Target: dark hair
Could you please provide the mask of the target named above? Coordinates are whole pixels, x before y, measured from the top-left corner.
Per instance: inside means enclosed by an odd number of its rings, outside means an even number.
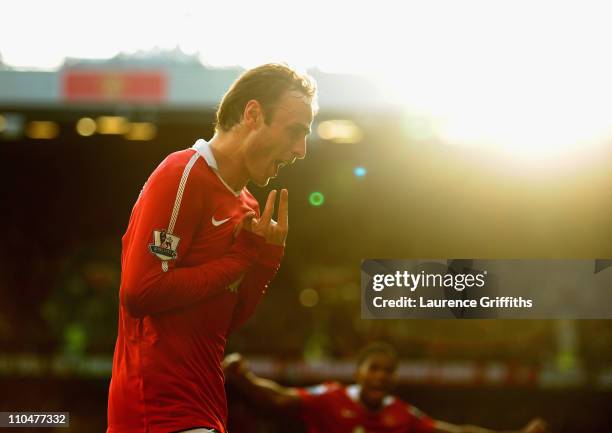
[[[274,113],[273,106],[285,92],[294,90],[302,92],[305,96],[316,99],[316,84],[312,78],[298,73],[284,64],[270,63],[245,71],[232,85],[223,97],[216,113],[216,130],[227,131],[240,122],[247,102],[254,99],[258,101],[262,107],[266,124],[270,123]]]
[[[396,367],[399,361],[398,355],[395,349],[390,344],[383,342],[372,342],[361,349],[357,357],[357,367],[361,366],[371,355],[376,354],[384,354],[390,357],[393,361]]]

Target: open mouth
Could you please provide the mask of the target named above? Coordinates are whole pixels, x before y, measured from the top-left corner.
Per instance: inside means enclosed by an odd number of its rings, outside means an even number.
[[[274,167],[274,176],[276,176],[281,168],[288,164],[285,161],[281,160],[275,160],[273,165]]]

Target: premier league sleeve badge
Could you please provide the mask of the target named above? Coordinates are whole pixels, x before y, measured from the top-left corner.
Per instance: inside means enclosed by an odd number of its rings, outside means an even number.
[[[153,239],[154,243],[149,244],[149,251],[163,261],[175,260],[177,256],[177,249],[180,238],[169,233],[165,230],[155,230],[153,233]]]

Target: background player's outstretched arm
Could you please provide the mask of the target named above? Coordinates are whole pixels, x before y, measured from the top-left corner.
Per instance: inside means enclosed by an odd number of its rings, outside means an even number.
[[[229,355],[224,359],[223,364],[226,380],[234,386],[248,399],[254,403],[265,408],[282,411],[287,414],[293,415],[297,415],[301,407],[301,400],[296,389],[285,387],[271,380],[258,377],[253,372],[249,370],[243,357],[240,354],[234,353]]]
[[[525,427],[519,430],[506,431],[502,432],[496,430],[492,430],[476,426],[468,425],[455,425],[441,421],[434,421],[434,432],[437,433],[545,433],[549,431],[545,422],[540,419],[534,419],[528,423]]]

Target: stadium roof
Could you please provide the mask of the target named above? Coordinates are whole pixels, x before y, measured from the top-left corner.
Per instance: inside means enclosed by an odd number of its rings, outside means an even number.
[[[130,104],[164,106],[170,108],[209,108],[215,106],[229,86],[243,69],[239,68],[214,68],[203,65],[196,55],[187,55],[177,48],[169,51],[159,49],[128,54],[119,54],[110,59],[83,59],[67,58],[60,68],[50,71],[13,69],[5,65],[0,68],[0,106],[49,106],[58,108],[65,105],[85,105],[90,106],[114,104]],[[343,74],[328,74],[313,69],[309,73],[316,79],[319,89],[319,104],[324,109],[337,109],[355,111],[391,108],[382,94],[371,81],[362,76]]]

